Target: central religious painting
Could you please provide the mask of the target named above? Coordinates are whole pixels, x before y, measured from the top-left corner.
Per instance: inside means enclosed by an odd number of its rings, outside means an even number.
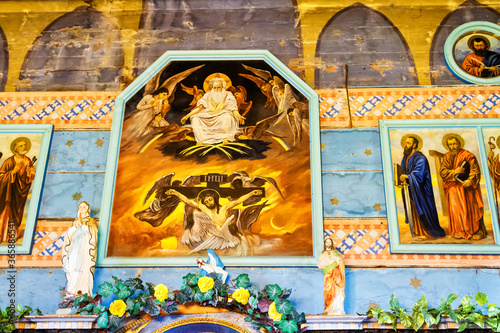
[[[109,163],[115,172],[107,174],[101,229],[107,240],[106,244],[100,244],[100,264],[148,265],[165,264],[196,264],[196,257],[205,256],[207,249],[214,249],[220,256],[235,257],[233,264],[242,263],[242,257],[264,265],[284,265],[311,264],[317,255],[322,230],[320,178],[313,165],[319,166],[319,156],[312,162],[319,146],[317,94],[267,52],[235,57],[219,52],[207,58],[208,52],[173,53],[169,51],[118,97],[114,117]],[[319,194],[319,198],[313,198],[313,192]]]

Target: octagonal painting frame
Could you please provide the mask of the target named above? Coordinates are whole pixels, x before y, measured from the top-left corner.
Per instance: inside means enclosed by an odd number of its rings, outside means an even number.
[[[97,265],[103,267],[129,266],[136,267],[169,266],[196,266],[196,257],[206,257],[206,249],[214,247],[226,266],[315,266],[323,245],[323,227],[319,124],[319,103],[317,93],[267,50],[227,51],[167,51],[116,98],[106,172],[100,223]],[[195,97],[200,90],[209,90],[208,81],[214,77],[224,79],[231,94],[225,93],[224,104],[233,96],[239,113],[234,138],[205,143],[199,138],[200,125],[189,126],[197,103]],[[221,207],[231,207],[225,218],[209,227],[203,226],[201,236],[194,231],[201,225],[199,212],[203,200],[202,191],[216,192]],[[166,87],[164,95],[158,95],[160,86]],[[162,104],[156,103],[152,95],[159,97]],[[155,79],[159,84],[151,84]]]

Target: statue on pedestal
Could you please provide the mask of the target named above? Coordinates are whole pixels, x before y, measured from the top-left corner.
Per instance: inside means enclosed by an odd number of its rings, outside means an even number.
[[[318,260],[318,267],[323,270],[324,277],[323,282],[324,292],[325,310],[323,314],[330,315],[341,315],[345,314],[344,307],[345,291],[344,293],[345,285],[345,267],[343,259],[338,250],[335,249],[333,240],[330,238],[326,238],[324,244],[324,248]]]
[[[83,201],[78,206],[77,218],[74,220],[73,224],[64,235],[65,243],[63,249],[62,261],[67,280],[66,294],[66,298],[72,298],[86,293],[91,297],[94,283],[94,273],[96,261],[97,243],[97,224],[94,218],[90,217],[90,206],[87,202]]]

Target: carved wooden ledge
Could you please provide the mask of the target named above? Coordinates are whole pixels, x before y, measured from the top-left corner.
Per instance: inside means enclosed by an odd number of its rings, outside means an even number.
[[[307,331],[334,331],[388,330],[393,331],[392,325],[388,324],[380,324],[372,317],[349,315],[325,316],[327,315],[306,315],[306,325]],[[91,315],[87,316],[69,315],[47,315],[43,316],[28,316],[17,322],[16,329],[33,330],[96,330],[100,332],[106,332],[106,330],[97,326],[97,320],[98,316]],[[444,317],[437,326],[428,327],[425,323],[420,330],[458,330],[458,325],[452,319]],[[398,322],[397,329],[400,330],[412,331],[414,330],[405,328]],[[199,314],[197,316],[208,316],[211,314]],[[194,315],[186,315],[187,318]]]
[[[81,329],[89,330],[90,329],[99,329],[105,332],[106,330],[97,326],[97,320],[99,316],[95,315],[79,316],[81,315],[46,315],[44,316],[27,316],[17,322],[16,327],[17,329],[34,330],[44,330],[57,329],[61,330],[66,329],[76,330]]]
[[[318,330],[322,331],[327,330],[389,330],[393,331],[393,328],[391,324],[379,324],[377,320],[373,317],[350,315],[339,315],[335,316],[317,315],[306,315],[307,327],[307,331],[314,331]],[[420,330],[457,330],[460,326],[448,317],[442,318],[438,326],[428,327],[425,323]],[[400,330],[411,330],[413,333],[413,329],[404,328],[399,322],[397,325],[398,332]],[[487,325],[485,328],[490,329]]]

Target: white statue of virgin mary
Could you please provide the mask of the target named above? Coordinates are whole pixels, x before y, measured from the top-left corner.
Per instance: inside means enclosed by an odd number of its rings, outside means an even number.
[[[92,296],[97,247],[97,225],[95,219],[90,216],[90,207],[88,203],[83,201],[79,204],[78,208],[77,217],[71,226],[64,235],[65,243],[62,256],[63,268],[66,274],[67,282],[66,293],[67,297],[73,297],[87,293],[88,295]]]

